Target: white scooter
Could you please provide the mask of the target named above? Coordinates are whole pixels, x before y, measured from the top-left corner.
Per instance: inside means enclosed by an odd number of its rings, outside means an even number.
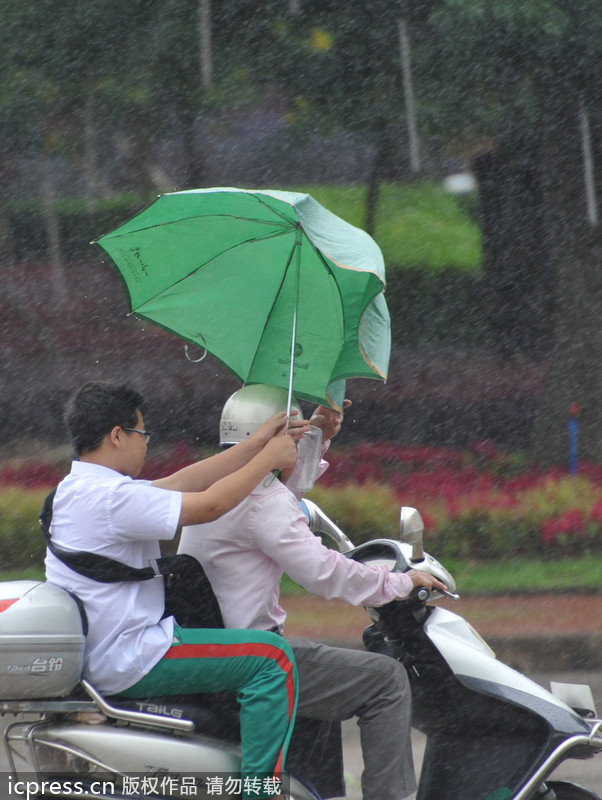
[[[492,650],[467,621],[444,608],[428,605],[429,591],[420,588],[407,601],[396,601],[379,608],[366,609],[374,623],[364,631],[364,645],[368,650],[385,653],[400,660],[407,669],[413,693],[413,726],[428,737],[415,800],[601,800],[596,793],[570,783],[553,779],[553,771],[567,758],[589,758],[602,751],[602,721],[597,719],[590,687],[554,683],[554,694],[497,660]],[[445,594],[456,599],[454,578],[439,562],[423,550],[423,522],[418,511],[408,507],[401,508],[400,541],[375,540],[355,548],[345,535],[311,502],[303,500],[312,531],[328,534],[349,557],[367,564],[384,564],[392,571],[405,571],[412,566],[438,577],[449,589]]]
[[[231,706],[206,697],[131,700],[104,698],[88,681],[81,679],[84,631],[78,604],[69,594],[47,582],[19,581],[0,584],[0,714],[2,718],[5,763],[0,772],[1,797],[120,799],[237,797],[236,779],[240,767],[236,715]],[[564,701],[500,662],[477,633],[459,616],[427,603],[428,592],[420,590],[410,598],[367,611],[374,623],[364,632],[365,647],[402,660],[410,676],[414,700],[414,725],[428,737],[416,800],[601,800],[594,792],[549,777],[565,758],[587,758],[602,750],[602,721],[596,720],[591,694],[563,684]],[[347,556],[366,563],[381,563],[396,571],[416,566],[440,578],[453,594],[454,579],[441,564],[422,550],[422,520],[415,509],[402,508],[400,540],[376,540],[357,547],[311,501],[302,501],[313,532],[329,535]],[[292,777],[286,789],[293,800],[321,800],[314,787]]]

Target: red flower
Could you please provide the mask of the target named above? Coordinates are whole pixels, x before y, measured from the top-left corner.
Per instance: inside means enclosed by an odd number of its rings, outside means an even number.
[[[560,518],[546,521],[541,525],[542,537],[543,544],[552,544],[562,537],[569,537],[574,536],[578,537],[584,533],[586,522],[583,512],[577,509],[570,509],[563,514]]]
[[[602,527],[602,501],[598,501],[594,506],[591,511],[590,516],[591,520]]]

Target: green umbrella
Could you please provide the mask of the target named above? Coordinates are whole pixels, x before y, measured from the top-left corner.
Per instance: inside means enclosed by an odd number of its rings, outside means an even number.
[[[386,378],[390,351],[390,320],[384,296],[384,263],[380,249],[367,233],[343,221],[306,194],[278,191],[258,191],[216,187],[160,195],[148,208],[95,242],[110,256],[125,284],[132,312],[207,350],[243,383],[267,383],[285,387],[297,397],[342,408],[346,377]]]

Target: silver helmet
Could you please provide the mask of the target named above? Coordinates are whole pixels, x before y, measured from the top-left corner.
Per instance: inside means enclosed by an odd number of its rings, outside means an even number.
[[[220,422],[220,445],[224,446],[241,442],[250,436],[266,421],[275,414],[281,411],[286,411],[287,407],[288,394],[285,389],[271,385],[261,384],[250,384],[233,393],[226,402],[222,411]],[[300,407],[293,397],[291,403],[291,412],[296,409],[299,420],[303,418]]]

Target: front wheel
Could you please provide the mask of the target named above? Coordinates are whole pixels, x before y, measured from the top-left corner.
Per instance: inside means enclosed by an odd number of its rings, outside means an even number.
[[[556,800],[601,800],[600,796],[589,790],[575,784],[563,781],[546,781],[546,786],[555,793]]]

